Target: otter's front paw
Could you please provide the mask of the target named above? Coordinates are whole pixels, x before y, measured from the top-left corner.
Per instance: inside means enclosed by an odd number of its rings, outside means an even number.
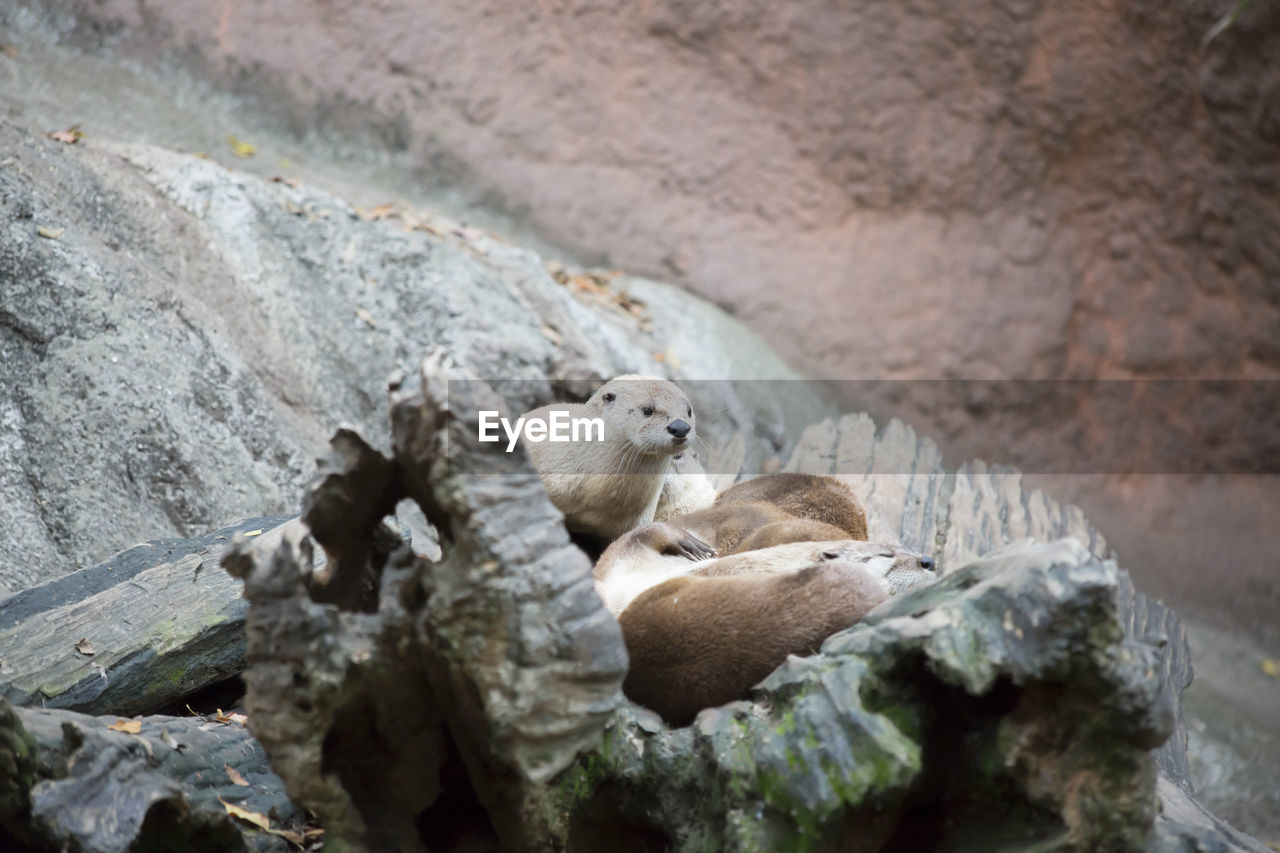
[[[716,558],[716,552],[712,547],[694,534],[685,531],[682,535],[673,540],[670,544],[669,549],[663,552],[676,556],[680,556],[692,561],[702,561]]]

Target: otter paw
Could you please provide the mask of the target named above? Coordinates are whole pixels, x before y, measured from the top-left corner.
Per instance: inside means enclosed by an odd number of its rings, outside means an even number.
[[[696,562],[716,558],[716,553],[714,548],[692,533],[686,533],[671,543],[671,553]]]

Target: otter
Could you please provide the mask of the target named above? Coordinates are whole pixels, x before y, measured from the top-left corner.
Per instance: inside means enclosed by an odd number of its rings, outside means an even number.
[[[672,523],[650,523],[637,528],[610,544],[593,570],[596,587],[607,609],[619,619],[631,663],[623,687],[627,697],[654,710],[676,726],[688,723],[699,709],[746,697],[751,687],[784,661],[787,655],[811,653],[829,634],[853,624],[888,597],[934,579],[934,560],[895,546],[852,539],[792,542],[718,557],[697,533]],[[725,513],[721,523],[746,523],[786,513],[768,504],[742,504]],[[821,522],[793,518],[760,525],[744,542],[770,532],[775,525],[807,525],[843,531]]]
[[[793,517],[824,523],[845,531],[847,538],[866,539],[868,534],[866,514],[857,498],[847,486],[832,476],[794,473],[780,473],[759,476],[733,485],[719,494],[715,503],[716,507],[747,503],[753,504],[764,503],[774,506]]]
[[[678,550],[664,540],[680,529],[666,524],[667,531],[636,530],[630,553],[633,564],[606,565],[596,584],[618,617],[631,663],[622,688],[629,699],[652,709],[673,725],[687,725],[700,709],[747,697],[752,688],[791,655],[813,654],[827,636],[852,625],[892,595],[933,579],[934,560],[890,545],[854,540],[813,543],[794,543],[716,559],[695,561],[672,555]],[[667,549],[662,553],[639,542],[645,538]],[[657,581],[644,587],[643,580]]]
[[[691,451],[683,451],[672,457],[669,468],[664,480],[653,520],[664,521],[712,506],[717,496],[716,490],[699,461]]]
[[[611,613],[616,617],[637,596],[651,587],[670,579],[689,573],[696,563],[715,558],[714,549],[698,536],[680,527],[665,522],[652,522],[634,529],[610,544],[596,562],[593,574],[597,591]]]
[[[659,713],[670,725],[688,725],[700,709],[746,698],[752,688],[792,655],[813,654],[826,637],[861,620],[868,612],[889,597],[885,589],[856,559],[819,559],[788,573],[677,577],[644,591],[618,617],[631,663],[622,687],[626,697]]]
[[[669,519],[671,523],[689,531],[712,545],[719,555],[724,556],[793,542],[835,540],[851,538],[848,531],[830,524],[805,518],[797,518],[772,504],[760,502],[719,504]]]
[[[624,374],[605,383],[583,404],[551,404],[525,413],[525,420],[547,420],[553,410],[566,412],[570,418],[600,418],[604,423],[603,440],[525,442],[525,446],[553,504],[563,512],[568,529],[610,542],[642,524],[652,521],[672,456],[684,450],[695,438],[695,419],[689,399],[678,386],[661,378]]]
[[[697,534],[673,523],[650,523],[628,533],[611,544],[597,561],[593,573],[597,590],[610,612],[617,616],[644,592],[671,579],[687,576],[712,577],[790,574],[817,562],[837,560],[858,564],[889,593],[896,593],[933,579],[934,561],[930,558],[892,545],[849,539],[792,542],[754,551],[744,551],[714,558],[714,550]]]

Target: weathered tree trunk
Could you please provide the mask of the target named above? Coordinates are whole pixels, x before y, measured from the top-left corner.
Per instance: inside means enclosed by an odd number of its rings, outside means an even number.
[[[240,584],[219,568],[235,534],[252,533],[259,548],[274,549],[290,519],[280,516],[249,519],[196,539],[154,541],[130,548],[97,565],[69,574],[0,601],[0,695],[17,705],[75,710],[87,713],[131,715],[180,706],[180,698],[240,673],[244,666],[244,615],[247,607]]]
[[[1172,850],[1189,841],[1251,850],[1252,840],[1216,830],[1181,790],[1160,787],[1154,751],[1173,732],[1179,682],[1132,610],[1133,588],[1111,560],[1075,540],[1009,546],[953,570],[941,582],[889,601],[860,624],[828,639],[817,656],[790,659],[746,700],[702,712],[691,726],[674,730],[618,693],[626,659],[618,629],[591,588],[589,561],[574,547],[524,457],[475,442],[477,411],[506,408],[488,386],[466,378],[433,355],[413,387],[396,379],[392,387],[393,459],[387,461],[350,430],[339,432],[326,476],[310,495],[305,519],[332,558],[328,577],[309,580],[310,541],[295,531],[271,555],[235,550],[226,568],[246,581],[249,720],[295,799],[318,812],[332,841],[356,849],[445,849],[482,838],[512,850],[683,849],[965,849]],[[441,532],[444,559],[434,564],[415,557],[377,526],[379,512],[410,496]],[[1160,816],[1160,801],[1184,806]]]
[[[140,850],[238,851],[242,850],[281,851],[290,849],[287,841],[229,817],[225,803],[268,818],[276,830],[289,827],[301,838],[302,815],[284,794],[282,781],[272,772],[265,753],[240,723],[211,721],[201,717],[147,717],[135,733],[110,729],[115,717],[93,717],[63,710],[17,709],[0,698],[0,850],[75,850],[85,853],[122,853]],[[238,784],[232,777],[233,771],[247,784]]]

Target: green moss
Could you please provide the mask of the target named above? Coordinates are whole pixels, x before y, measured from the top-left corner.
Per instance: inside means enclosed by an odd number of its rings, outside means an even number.
[[[610,767],[603,757],[596,753],[588,753],[580,758],[576,764],[567,770],[564,778],[556,787],[559,801],[564,809],[571,810],[592,795],[610,774]]]

